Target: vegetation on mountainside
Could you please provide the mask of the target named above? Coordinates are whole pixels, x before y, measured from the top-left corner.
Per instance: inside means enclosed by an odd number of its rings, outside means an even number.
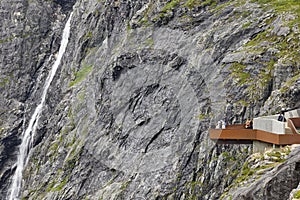
[[[217,173],[224,174],[224,177],[223,177],[226,181],[231,182],[228,180],[234,180],[238,175],[240,171],[239,169],[242,168],[243,164],[243,160],[245,160],[248,156],[248,152],[249,148],[245,147],[238,153],[230,151],[226,151],[220,152],[214,155],[210,158],[211,159],[203,162],[208,162],[210,167],[217,169],[220,163],[222,163],[224,171]],[[192,181],[186,182],[185,186],[186,192],[185,190],[185,195],[186,199],[194,200],[198,199],[199,195],[201,197],[200,188],[209,188],[210,186],[204,181],[202,180],[205,180],[205,174],[203,174],[200,170],[197,174],[197,179]],[[177,176],[179,182],[182,177],[182,173]],[[200,166],[204,160],[198,162]],[[175,186],[174,191],[178,190]]]
[[[251,38],[248,41],[239,51],[248,55],[247,59],[231,63],[229,69],[232,73],[228,79],[233,79],[238,88],[243,87],[245,92],[248,96],[248,99],[239,101],[246,107],[249,102],[254,103],[261,100],[266,93],[274,89],[272,83],[274,80],[274,70],[279,66],[292,66],[296,69],[300,62],[299,28],[300,22],[300,5],[299,1],[293,0],[274,0],[225,1],[209,0],[203,1],[189,0],[173,0],[167,2],[163,8],[157,13],[152,22],[163,21],[167,24],[170,18],[176,17],[189,22],[194,19],[192,15],[188,15],[194,10],[204,12],[213,12],[218,16],[220,9],[231,6],[234,11],[230,20],[234,20],[241,19],[244,23],[240,26],[246,31],[256,26],[263,27]],[[245,163],[240,172],[234,169],[230,175],[232,177],[239,176],[230,187],[235,187],[243,184],[249,179],[253,180],[257,179],[267,171],[282,163],[286,159],[277,152],[269,152],[270,163],[255,167],[249,163]],[[265,15],[265,18],[253,19],[251,11],[237,8],[244,5],[240,2],[247,3],[256,3],[266,10],[274,9],[269,15]],[[186,183],[187,191],[186,196],[190,196],[191,200],[197,197],[192,195],[197,193],[204,183],[198,180]],[[299,69],[291,72],[292,78],[282,85],[291,85],[300,78],[299,73]],[[150,21],[151,17],[147,13],[144,18]],[[199,119],[205,119],[205,115],[200,113]],[[227,157],[229,163],[231,159]],[[201,175],[196,176],[201,178]],[[183,12],[176,12],[179,10]]]
[[[262,23],[269,25],[267,29],[259,33],[246,44],[244,50],[263,57],[271,48],[276,49],[274,52],[274,59],[264,60],[260,59],[254,60],[262,66],[258,73],[254,75],[247,67],[247,63],[243,62],[234,62],[229,69],[232,71],[232,75],[239,86],[249,84],[248,91],[251,98],[257,100],[260,96],[260,91],[267,87],[272,78],[274,67],[278,62],[278,58],[282,58],[281,62],[293,65],[297,65],[300,62],[299,57],[299,35],[295,32],[290,33],[286,36],[278,36],[273,33],[274,27],[273,25],[277,18],[273,16],[262,21]],[[56,176],[52,177],[54,179],[48,182],[46,192],[57,192],[63,189],[70,178],[69,175],[79,161],[83,144],[82,140],[77,138],[74,130],[80,130],[75,127],[73,118],[62,128],[55,141],[50,143],[48,156],[51,164],[60,155],[58,147],[62,146],[66,149],[68,154],[65,157],[64,162]],[[230,188],[241,185],[250,179],[259,178],[268,169],[270,169],[284,161],[285,157],[281,153],[275,152],[270,152],[266,154],[270,159],[272,163],[263,165],[256,165],[260,167],[253,167],[250,161],[244,163],[244,165],[228,174],[228,179],[238,177]],[[285,26],[291,30],[299,25],[299,9],[296,1],[289,0],[283,1],[260,0],[252,2],[258,2],[264,5],[271,4],[277,12],[290,12],[298,16],[294,18],[283,18]],[[171,12],[177,7],[183,8],[187,8],[191,10],[196,7],[215,6],[220,9],[221,7],[216,0],[205,0],[203,1],[189,0],[182,1],[178,0],[172,0],[167,2],[160,12],[159,18],[169,17]],[[79,71],[73,73],[75,78],[70,83],[70,87],[80,83],[87,77],[94,67],[90,65],[83,65]],[[186,196],[191,195],[191,198],[197,199],[196,195],[199,188],[205,186],[203,182],[200,178],[196,181],[186,182],[187,193]],[[228,152],[223,152],[218,159],[222,160],[226,163],[236,163],[238,159]],[[77,93],[77,100],[76,105],[85,100],[85,90]],[[145,41],[146,46],[153,46],[154,42],[153,38],[150,38]],[[207,113],[199,114],[199,119],[203,120],[210,117]],[[120,189],[125,191],[130,182],[128,181],[122,184]],[[85,34],[85,40],[93,37],[92,31]],[[251,27],[251,21],[242,25],[244,29]],[[247,17],[248,12],[242,12],[238,17]],[[78,132],[87,133],[87,127],[84,127]],[[81,106],[78,106],[78,112],[71,113],[69,117],[79,113]],[[290,6],[283,6],[282,1],[287,3],[293,8],[287,8]],[[144,16],[143,23],[147,23],[148,18]],[[128,32],[131,29],[129,22],[127,25]],[[152,10],[146,8],[146,15]],[[0,81],[0,86],[7,81]],[[246,101],[239,101],[246,106]],[[224,6],[231,2],[221,3]],[[262,156],[258,160],[263,161]],[[198,177],[202,176],[199,171]],[[182,175],[178,174],[179,180]],[[177,191],[176,186],[173,191]],[[296,80],[295,77],[290,80]],[[72,134],[68,134],[72,131]]]
[[[266,10],[272,8],[275,12],[269,17],[264,19],[260,24],[266,28],[260,32],[245,45],[241,52],[245,52],[248,54],[253,54],[254,59],[253,61],[260,67],[259,71],[255,73],[247,71],[248,61],[244,62],[243,60],[238,62],[233,63],[231,67],[232,73],[231,75],[239,86],[245,85],[249,86],[244,90],[248,95],[248,101],[254,102],[259,100],[268,90],[274,76],[274,70],[279,66],[287,66],[293,68],[290,73],[291,78],[280,86],[286,89],[279,92],[287,91],[287,87],[295,83],[299,77],[300,68],[298,67],[300,63],[299,27],[300,23],[300,2],[293,0],[283,0],[279,1],[267,0],[252,0],[251,3],[258,3]],[[245,28],[248,28],[252,24],[248,24]]]
[[[243,61],[233,63],[230,69],[232,73],[231,75],[237,85],[240,86],[246,85],[245,93],[248,94],[247,102],[256,102],[269,92],[271,83],[273,80],[275,67],[278,65],[284,65],[297,67],[300,62],[300,58],[299,33],[296,31],[299,29],[300,17],[300,5],[298,1],[294,0],[282,0],[278,1],[268,0],[251,0],[247,3],[257,3],[264,9],[268,10],[273,9],[276,13],[262,20],[260,24],[266,27],[247,43],[242,51],[256,55],[254,62],[259,66],[259,71],[254,73],[247,66],[248,64]],[[154,22],[166,23],[170,17],[174,17],[177,10],[183,10],[184,12],[180,14],[183,20],[193,20],[187,15],[183,13],[187,11],[182,8],[187,8],[191,10],[195,8],[203,8],[207,7],[206,12],[215,12],[227,6],[233,6],[238,7],[248,2],[246,1],[233,1],[221,2],[218,0],[205,0],[201,1],[191,0],[170,0],[160,10],[157,15],[153,18]],[[292,73],[291,78],[287,83],[283,83],[281,87],[292,85],[297,79],[296,75],[299,73],[300,69],[295,69]],[[243,13],[236,12],[235,20],[238,16],[244,19],[251,15],[250,10]],[[145,23],[145,19],[149,25],[150,14],[153,10],[150,5],[143,19]],[[243,29],[251,28],[251,23],[250,21],[243,24]],[[286,29],[286,34],[278,34],[278,30],[274,29]]]
[[[1,74],[0,81],[0,87],[4,87],[8,84],[13,80],[14,80],[14,75],[12,71],[11,73],[7,74],[9,75]]]
[[[74,72],[75,79],[74,80],[70,82],[69,86],[71,87],[79,83],[85,79],[88,74],[92,71],[93,67],[92,65],[83,65],[83,66],[78,72]]]
[[[300,190],[298,190],[298,191],[294,193],[293,197],[297,199],[300,199]]]
[[[180,2],[180,0],[173,0],[169,2],[162,8],[161,12],[163,13],[166,13],[174,9]]]
[[[220,199],[222,199],[226,197],[231,189],[233,189],[247,185],[252,183],[256,180],[259,179],[266,173],[272,169],[285,161],[286,161],[288,155],[290,154],[291,150],[289,146],[279,149],[272,149],[267,151],[263,153],[258,153],[251,155],[243,165],[237,177],[230,186],[226,188],[223,194]]]
[[[9,84],[9,80],[6,76],[5,78],[0,78],[0,87],[4,87],[8,82]]]
[[[258,3],[267,6],[269,6],[270,4],[271,8],[272,8],[278,12],[282,13],[283,12],[291,12],[298,15],[299,17],[300,13],[300,5],[298,0],[263,0],[251,0],[252,3]]]
[[[296,31],[299,29],[300,15],[300,5],[298,1],[294,0],[283,0],[279,1],[267,0],[251,0],[250,3],[259,3],[263,9],[272,9],[278,14],[274,14],[268,18],[263,19],[260,24],[267,27],[259,33],[247,43],[242,51],[258,56],[255,61],[260,67],[257,75],[247,69],[247,64],[242,61],[233,63],[230,68],[232,71],[231,77],[234,78],[234,82],[240,86],[245,85],[249,86],[244,90],[248,95],[248,101],[253,102],[258,101],[266,92],[267,94],[274,75],[274,70],[276,65],[281,65],[298,66],[300,59],[299,33]],[[161,10],[159,14],[154,19],[154,21],[161,21],[165,18],[173,17],[175,13],[172,13],[176,7],[192,9],[198,7],[205,7],[209,6],[210,10],[207,10],[213,12],[230,5],[239,6],[248,1],[230,1],[222,3],[216,0],[194,1],[196,0],[171,0]],[[293,77],[284,85],[287,86],[292,85],[299,77],[295,77],[300,71],[296,69],[292,75]],[[237,17],[247,18],[251,13],[247,12],[243,13],[236,12]],[[286,34],[278,34],[278,30],[274,30],[278,28],[286,29]],[[252,23],[248,22],[242,25],[244,29],[250,28]],[[270,59],[266,59],[269,54],[273,54]],[[189,16],[183,15],[185,19],[189,20]],[[279,19],[282,24],[277,24]]]

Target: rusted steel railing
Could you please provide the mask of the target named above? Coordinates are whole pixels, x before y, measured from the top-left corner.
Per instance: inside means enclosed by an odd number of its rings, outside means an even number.
[[[293,134],[298,134],[298,132],[292,120],[293,119],[287,119],[287,125],[291,130]]]

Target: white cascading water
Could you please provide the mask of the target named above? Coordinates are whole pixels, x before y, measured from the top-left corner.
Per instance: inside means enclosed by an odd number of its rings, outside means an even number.
[[[19,199],[19,194],[21,189],[22,183],[22,176],[23,170],[27,163],[29,158],[29,153],[32,147],[35,134],[39,119],[41,113],[45,102],[48,89],[55,75],[62,58],[67,46],[70,33],[70,24],[72,13],[71,13],[63,31],[63,34],[57,58],[45,82],[41,99],[41,101],[36,108],[30,120],[27,129],[22,133],[23,139],[22,137],[22,142],[19,149],[19,154],[17,160],[16,166],[16,170],[12,180],[12,184],[10,190],[9,200],[14,200]]]

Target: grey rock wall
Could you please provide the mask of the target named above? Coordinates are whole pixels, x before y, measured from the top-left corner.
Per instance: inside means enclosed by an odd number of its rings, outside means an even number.
[[[245,180],[245,182],[241,182],[238,186],[229,187],[229,191],[225,194],[223,199],[292,199],[294,193],[298,191],[298,189],[296,189],[290,196],[291,188],[297,188],[300,178],[299,167],[299,146],[295,146],[291,152],[288,156],[288,158],[285,162],[276,164],[275,158],[279,155],[278,152],[275,154],[266,153],[264,157],[268,157],[269,158],[251,165],[251,158],[248,163],[250,168],[254,173],[253,177]],[[276,165],[273,167],[269,168],[268,165]]]
[[[0,100],[0,105],[1,116],[0,120],[1,134],[1,197],[5,197],[6,191],[10,183],[9,178],[13,172],[16,156],[21,139],[20,137],[31,111],[36,103],[37,98],[41,95],[40,89],[43,81],[46,75],[44,72],[49,71],[49,64],[54,61],[50,59],[50,55],[57,51],[61,29],[63,24],[61,12],[58,7],[47,2],[37,1],[1,1],[0,5],[1,21],[1,33],[0,47],[1,51],[0,62],[1,69],[0,88],[1,95]]]
[[[0,186],[2,197],[6,196],[23,131],[39,98],[44,81],[57,53],[63,27],[69,13],[73,11],[70,40],[58,72],[50,88],[29,162],[23,174],[24,179],[21,198],[29,199],[219,199],[223,192],[234,180],[251,150],[251,146],[215,145],[208,137],[208,129],[224,117],[228,123],[239,122],[250,116],[277,111],[281,105],[292,106],[300,104],[296,84],[283,92],[278,91],[288,78],[297,74],[296,69],[289,74],[282,73],[282,64],[275,69],[279,76],[270,73],[271,78],[249,95],[248,89],[253,82],[241,82],[242,78],[232,75],[234,63],[239,62],[246,66],[245,71],[251,73],[249,80],[254,80],[266,67],[265,62],[278,59],[270,48],[260,52],[247,51],[245,44],[273,25],[265,23],[276,15],[271,11],[264,11],[256,4],[245,2],[241,4],[228,1],[218,1],[219,9],[213,6],[195,5],[192,9],[179,1],[103,1],[94,0],[60,1],[4,1],[1,2],[1,18],[5,19],[1,28],[0,53],[1,75],[0,81],[2,97],[0,101],[1,179]],[[284,191],[290,192],[296,186],[292,185]],[[278,34],[285,30],[279,25]]]

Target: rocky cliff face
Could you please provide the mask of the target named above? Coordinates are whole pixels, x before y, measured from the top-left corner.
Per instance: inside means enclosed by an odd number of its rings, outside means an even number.
[[[12,179],[22,134],[41,96],[45,79],[56,58],[64,25],[70,13],[73,12],[70,40],[62,62],[48,93],[27,166],[23,173],[23,182],[20,198],[29,199],[218,199],[222,198],[247,199],[277,199],[288,198],[292,190],[297,187],[299,180],[298,156],[293,154],[278,164],[267,166],[272,173],[267,173],[251,186],[252,190],[236,187],[238,178],[242,175],[246,160],[251,153],[251,145],[217,145],[208,139],[208,129],[221,119],[226,119],[228,123],[241,122],[246,118],[277,112],[283,107],[299,107],[299,56],[298,3],[283,0],[282,4],[266,1],[264,5],[254,1],[165,1],[147,0],[140,1],[84,0],[71,1],[5,0],[0,2],[1,23],[0,54],[1,71],[0,84],[0,139],[1,143],[0,188],[2,199],[6,199]],[[290,10],[285,10],[284,3],[289,3]],[[263,182],[268,178],[275,181]],[[267,192],[275,186],[276,190]],[[283,177],[292,177],[286,181]]]

